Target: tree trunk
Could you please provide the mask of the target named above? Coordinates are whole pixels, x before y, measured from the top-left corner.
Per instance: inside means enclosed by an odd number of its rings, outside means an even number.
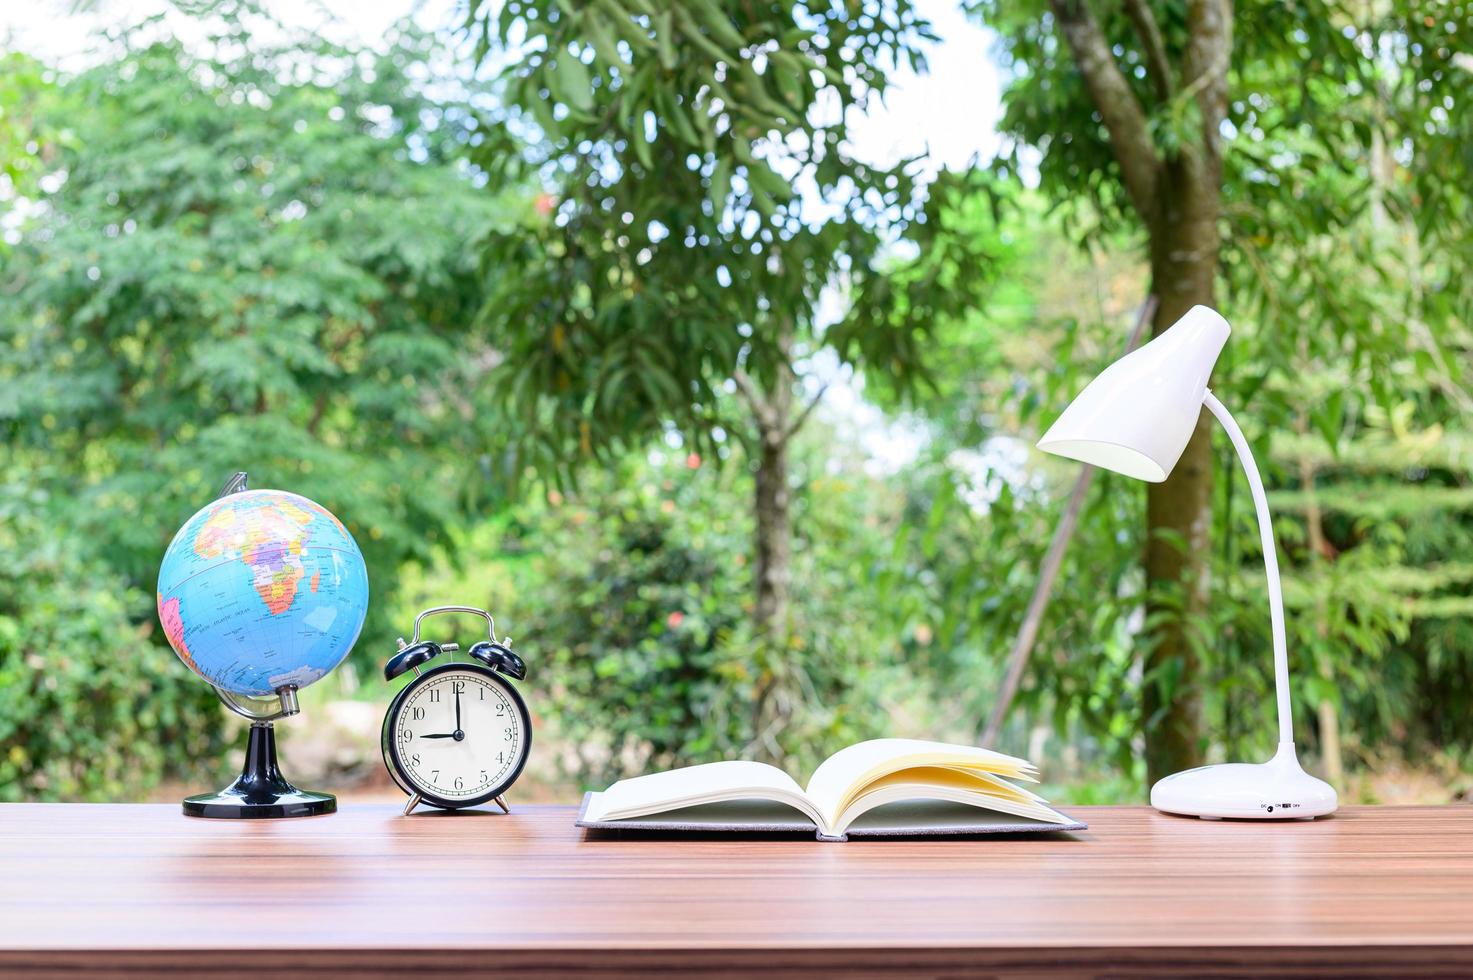
[[[1189,633],[1191,619],[1205,610],[1208,596],[1212,490],[1211,419],[1204,410],[1178,464],[1165,482],[1149,486],[1144,564],[1150,595],[1146,614],[1157,625],[1150,638],[1144,666],[1156,683],[1147,683],[1143,696],[1147,772],[1150,782],[1176,771],[1200,765],[1203,757],[1201,662]],[[1217,225],[1219,210],[1218,178],[1211,160],[1185,155],[1160,167],[1156,218],[1151,224],[1152,291],[1159,299],[1152,335],[1159,335],[1196,304],[1214,306],[1214,285],[1219,249]]]
[[[755,596],[753,622],[760,647],[755,665],[758,675],[752,712],[753,738],[752,757],[778,764],[782,754],[777,737],[791,713],[792,701],[784,683],[789,632],[792,527],[790,476],[790,444],[795,431],[806,413],[795,424],[793,409],[796,378],[790,363],[791,333],[786,331],[778,337],[779,364],[769,389],[762,393],[744,373],[736,378],[751,410],[756,432],[754,451],[754,549],[753,585]]]
[[[1227,79],[1233,38],[1232,0],[1187,0],[1185,14],[1188,41],[1181,57],[1180,78],[1175,77],[1150,3],[1130,2],[1125,7],[1160,105],[1190,93],[1201,115],[1200,142],[1180,144],[1168,156],[1158,150],[1147,111],[1115,60],[1121,49],[1109,39],[1087,0],[1050,0],[1050,7],[1109,140],[1124,191],[1149,231],[1152,291],[1160,299],[1152,330],[1158,335],[1195,304],[1212,305],[1219,247],[1222,128],[1228,105]],[[1155,615],[1145,665],[1152,678],[1143,695],[1147,771],[1151,780],[1199,763],[1203,753],[1200,662],[1187,630],[1187,620],[1206,607],[1212,469],[1208,426],[1203,412],[1193,436],[1168,481],[1149,488],[1145,572],[1154,596],[1146,611]],[[1182,603],[1166,607],[1161,594],[1180,590]]]
[[[760,445],[755,475],[755,601],[754,620],[758,633],[770,640],[778,640],[786,636],[791,576],[791,536],[789,442],[787,427],[791,424],[792,380],[790,376],[776,385],[766,400],[770,413],[767,421],[759,423]]]

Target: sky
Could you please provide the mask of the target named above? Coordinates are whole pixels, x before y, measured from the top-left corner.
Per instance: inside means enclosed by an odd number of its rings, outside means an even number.
[[[858,158],[879,166],[924,154],[923,171],[966,167],[975,157],[990,158],[998,149],[1002,75],[991,56],[992,35],[960,13],[958,0],[916,0],[917,11],[930,21],[940,40],[925,51],[928,71],[918,75],[903,67],[892,76],[883,102],[872,102],[863,116],[850,121],[851,149]],[[163,0],[0,0],[0,49],[24,51],[65,70],[80,70],[98,56],[97,32],[173,9]],[[440,29],[459,21],[464,0],[263,0],[264,7],[287,26],[318,31],[336,40],[373,45],[398,19],[411,14],[425,28]],[[821,356],[809,365],[806,382],[813,391],[825,387],[823,416],[863,448],[876,470],[893,471],[912,461],[924,438],[913,426],[893,422],[864,399],[858,383],[831,358]],[[167,23],[186,39],[199,27],[174,10]]]

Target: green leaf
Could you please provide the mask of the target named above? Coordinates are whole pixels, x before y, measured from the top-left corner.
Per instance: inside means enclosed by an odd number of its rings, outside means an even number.
[[[595,13],[588,17],[586,22],[590,40],[598,56],[608,67],[622,69],[626,64],[620,53],[613,33],[603,21]]]
[[[647,172],[653,170],[652,154],[643,119],[636,119],[631,136],[631,142],[637,158]]]
[[[594,102],[591,79],[586,66],[576,57],[565,52],[559,55],[555,64],[555,70],[558,83],[558,93],[563,100],[572,106],[585,112],[593,108]]]
[[[698,16],[700,25],[708,29],[719,43],[730,47],[734,55],[739,53],[747,44],[741,33],[737,30],[728,14],[712,0],[692,0],[695,13],[691,16]]]
[[[658,47],[660,64],[667,71],[675,71],[676,65],[674,30],[671,11],[663,10],[655,17],[655,31]]]

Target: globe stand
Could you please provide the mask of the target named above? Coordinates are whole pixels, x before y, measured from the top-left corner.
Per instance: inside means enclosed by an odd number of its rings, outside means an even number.
[[[183,814],[197,817],[247,819],[278,818],[329,814],[336,811],[336,798],[331,795],[299,790],[285,779],[278,767],[273,719],[297,714],[296,688],[285,687],[277,691],[280,707],[266,714],[243,699],[217,688],[217,696],[233,711],[251,720],[245,758],[241,774],[231,785],[218,792],[187,797],[183,802]]]
[[[269,722],[253,722],[250,729],[242,774],[230,785],[217,793],[189,796],[183,802],[183,812],[188,816],[241,819],[294,817],[327,814],[336,812],[336,798],[332,795],[299,790],[286,780],[278,767],[274,726]]]

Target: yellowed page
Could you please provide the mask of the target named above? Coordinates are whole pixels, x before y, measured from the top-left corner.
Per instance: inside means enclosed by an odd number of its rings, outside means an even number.
[[[1037,770],[1031,767],[1026,771],[1019,774],[1008,774],[1008,779],[1017,780],[1030,783],[1040,782],[1036,776]],[[962,766],[947,766],[943,768],[953,769],[960,772],[974,773],[985,772],[986,770],[975,769]],[[1014,787],[1022,790],[1022,787]]]
[[[1070,822],[1066,818],[1044,805],[1035,795],[991,775],[946,767],[923,767],[902,770],[871,782],[849,802],[838,819],[833,822],[833,835],[842,835],[854,820],[877,807],[906,800],[925,799],[952,802],[1055,824]]]
[[[986,794],[996,795],[1022,802],[1047,803],[1042,797],[1023,787],[990,773],[953,767],[940,767],[938,779],[944,781],[951,777],[945,774],[954,774],[962,779],[962,785]],[[882,782],[896,778],[908,778],[914,781],[923,781],[928,778],[929,768],[920,770],[906,770],[870,784],[864,792]],[[912,777],[913,772],[920,773],[920,778]]]
[[[870,811],[892,803],[919,800],[936,800],[965,805],[988,811],[1022,817],[1040,822],[1040,829],[1048,829],[1049,825],[1069,823],[1068,819],[1048,808],[1037,804],[1025,804],[937,786],[928,787],[897,785],[865,794],[849,806],[831,836],[842,836],[857,819]]]
[[[848,804],[874,781],[901,770],[929,767],[941,767],[984,772],[1009,778],[1030,779],[1037,770],[1025,760],[978,747],[910,739],[876,739],[849,746],[830,757],[814,772],[807,786],[807,797],[828,825],[835,826]]]
[[[793,806],[823,829],[826,824],[795,781],[779,768],[755,762],[737,760],[711,763],[621,780],[602,793],[592,794],[585,816],[590,820],[618,820],[650,815],[690,806],[747,799],[769,800]]]

